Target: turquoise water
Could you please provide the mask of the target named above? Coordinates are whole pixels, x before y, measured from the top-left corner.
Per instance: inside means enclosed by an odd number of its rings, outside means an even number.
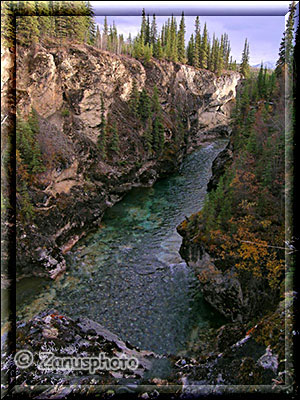
[[[47,307],[54,307],[72,317],[83,316],[91,318],[134,345],[163,354],[175,353],[184,348],[192,330],[198,327],[215,327],[224,323],[224,319],[203,300],[198,287],[198,282],[193,272],[181,258],[178,252],[181,244],[181,238],[176,231],[176,226],[187,216],[199,210],[203,204],[206,192],[206,186],[211,174],[211,163],[225,145],[226,141],[219,141],[202,148],[187,156],[179,172],[170,177],[160,180],[151,188],[135,188],[123,200],[107,211],[102,222],[102,228],[83,239],[68,257],[68,271],[59,281],[48,284],[46,291],[24,302],[24,297],[18,308],[19,317],[23,318]]]

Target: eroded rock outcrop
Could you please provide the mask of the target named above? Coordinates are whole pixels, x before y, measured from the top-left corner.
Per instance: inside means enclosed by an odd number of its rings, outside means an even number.
[[[230,109],[235,96],[235,89],[240,78],[238,73],[230,71],[219,77],[209,71],[169,62],[152,60],[147,66],[130,57],[116,55],[81,44],[58,45],[54,42],[25,49],[18,48],[16,76],[17,112],[25,119],[33,108],[37,112],[39,124],[38,140],[46,167],[46,171],[37,175],[34,185],[29,188],[30,199],[34,207],[34,219],[30,222],[17,225],[17,256],[20,275],[49,274],[54,278],[67,267],[63,256],[89,228],[98,226],[105,210],[121,199],[124,194],[134,186],[151,185],[161,176],[177,168],[185,153],[209,138],[226,135]],[[131,112],[128,103],[134,81],[139,91],[145,88],[152,95],[154,84],[158,87],[164,127],[165,145],[164,152],[158,156],[147,153],[143,137],[144,132]],[[111,124],[117,123],[120,141],[120,151],[118,155],[112,153],[104,160],[97,146],[101,113],[101,96],[104,102],[105,115]],[[179,132],[179,118],[186,133],[185,140],[178,144],[175,139]],[[3,95],[7,92],[6,88],[10,78],[4,74]]]
[[[43,398],[52,398],[53,388],[57,385],[56,389],[68,388],[63,397],[75,392],[82,385],[116,385],[115,389],[134,382],[138,384],[142,382],[146,374],[152,367],[153,362],[165,358],[150,351],[141,350],[120,339],[101,325],[86,318],[75,320],[52,309],[43,312],[26,322],[18,322],[16,330],[16,357],[8,351],[7,346],[3,346],[2,352],[3,368],[3,377],[9,383],[20,387],[20,391],[24,396],[30,392],[30,398],[37,398],[38,394],[43,392]],[[25,351],[28,356],[24,358]],[[38,385],[49,385],[40,387]]]
[[[194,270],[200,282],[200,287],[205,299],[215,308],[227,318],[235,322],[247,322],[256,317],[260,317],[268,310],[272,309],[276,306],[278,297],[278,290],[270,290],[266,280],[262,278],[255,279],[249,271],[238,270],[233,264],[231,268],[221,269],[216,266],[216,260],[208,253],[204,242],[200,243],[194,240],[195,234],[194,230],[182,223],[177,229],[179,233],[184,238],[180,249],[180,253],[183,258]]]

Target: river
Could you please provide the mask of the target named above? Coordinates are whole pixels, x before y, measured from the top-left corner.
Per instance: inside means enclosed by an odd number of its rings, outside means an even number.
[[[187,156],[178,172],[167,178],[159,180],[152,188],[134,188],[118,203],[106,212],[99,230],[82,239],[67,257],[67,272],[56,282],[39,279],[29,279],[21,281],[17,284],[17,313],[18,319],[28,318],[47,307],[53,307],[73,318],[81,316],[88,317],[100,323],[123,339],[143,349],[151,350],[161,354],[174,354],[185,348],[191,332],[196,328],[217,327],[224,323],[224,318],[210,307],[202,298],[194,272],[186,264],[179,255],[181,238],[176,231],[176,227],[185,217],[200,210],[205,198],[207,184],[211,175],[211,163],[217,155],[226,145],[226,141],[220,140],[199,149]]]

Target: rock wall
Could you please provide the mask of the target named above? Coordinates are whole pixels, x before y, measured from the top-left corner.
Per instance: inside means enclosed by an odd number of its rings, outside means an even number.
[[[147,66],[132,58],[98,50],[90,46],[81,44],[59,45],[53,41],[27,49],[19,48],[17,52],[16,79],[17,111],[25,120],[32,108],[37,112],[40,127],[38,139],[47,171],[38,175],[30,190],[30,197],[36,214],[32,222],[17,224],[17,260],[19,275],[48,274],[54,278],[67,267],[64,255],[88,229],[99,226],[104,211],[121,199],[124,194],[134,186],[151,185],[160,177],[177,168],[187,150],[191,150],[206,139],[226,134],[231,105],[235,97],[235,89],[240,78],[238,73],[230,71],[219,77],[208,71],[165,61],[152,60]],[[144,86],[151,95],[155,84],[158,88],[165,129],[165,149],[162,155],[155,157],[146,153],[143,138],[143,131],[130,111],[128,103],[134,80],[140,92]],[[111,156],[104,161],[97,146],[101,113],[101,95],[104,102],[106,117],[117,123],[120,139],[120,154]],[[186,141],[178,147],[173,143],[178,131],[178,114],[188,134]],[[4,73],[2,96],[6,95],[10,77]],[[3,60],[9,59],[8,50],[3,52]]]
[[[268,285],[267,280],[260,278],[255,279],[249,271],[237,270],[234,266],[226,270],[222,270],[216,267],[214,260],[205,249],[205,243],[193,242],[194,231],[188,227],[184,228],[180,225],[177,229],[179,233],[183,238],[180,253],[183,258],[194,271],[199,279],[201,291],[204,297],[210,304],[231,321],[244,323],[252,320],[265,314],[267,310],[273,310],[278,303],[279,294],[277,290],[271,290]]]

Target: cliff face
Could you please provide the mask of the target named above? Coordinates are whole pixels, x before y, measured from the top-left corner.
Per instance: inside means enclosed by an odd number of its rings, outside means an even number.
[[[209,255],[205,247],[205,243],[194,242],[195,232],[190,226],[184,227],[182,223],[177,229],[179,233],[183,238],[180,253],[183,258],[194,270],[200,282],[201,291],[205,299],[215,308],[227,318],[234,322],[248,322],[265,314],[267,310],[272,310],[278,302],[279,294],[277,290],[271,290],[268,285],[267,280],[260,278],[254,278],[250,272],[239,270],[233,266],[226,270],[222,270],[216,266],[214,258]]]
[[[37,113],[39,125],[38,141],[41,149],[46,171],[37,175],[35,182],[28,190],[34,209],[34,220],[17,226],[17,262],[21,274],[50,274],[53,278],[66,267],[64,255],[89,228],[99,225],[105,209],[121,199],[124,194],[134,186],[152,185],[158,177],[171,171],[179,165],[185,152],[191,149],[207,139],[229,133],[227,128],[231,104],[235,97],[235,88],[241,76],[235,72],[229,72],[219,77],[207,70],[197,70],[189,66],[154,60],[145,66],[136,60],[125,56],[119,56],[84,45],[59,46],[53,43],[29,49],[19,48],[17,56],[16,80],[17,112],[25,119],[33,108]],[[164,151],[158,158],[146,152],[144,141],[144,131],[130,111],[128,103],[134,80],[139,91],[145,88],[152,95],[154,84],[158,88],[164,126],[165,146]],[[101,113],[101,95],[104,102],[106,118],[112,123],[117,123],[120,140],[120,152],[104,159],[97,146]],[[175,138],[179,131],[178,122],[179,118],[187,134],[184,142],[175,145]],[[3,75],[3,93],[5,97],[9,76]]]

